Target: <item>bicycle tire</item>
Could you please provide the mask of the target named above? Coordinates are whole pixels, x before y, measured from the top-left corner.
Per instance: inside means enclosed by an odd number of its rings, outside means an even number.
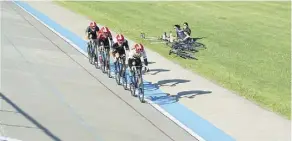
[[[122,74],[121,72],[122,79],[122,83],[125,90],[129,89],[127,87],[127,82],[128,84],[127,80],[126,67],[125,60],[125,56],[121,59],[123,59],[122,62]]]
[[[122,76],[123,80],[122,83],[123,81],[123,86],[125,90],[128,90],[127,85],[127,76],[125,71],[123,71],[123,78]]]
[[[105,62],[105,57],[103,56],[105,56],[104,52],[104,48],[105,47],[101,46],[101,52],[100,50],[101,54],[101,58],[100,56],[101,62],[100,60],[101,64],[101,70],[103,73],[107,72],[105,70],[106,67]]]
[[[94,63],[93,58],[92,51],[92,47],[91,40],[88,45],[88,49],[87,47],[88,51],[88,55],[89,63],[92,64]]]
[[[138,73],[139,71],[138,76],[139,76],[138,80],[139,78],[139,83],[138,88],[139,92],[138,96],[139,94],[139,99],[141,103],[145,103],[144,94],[144,88],[142,74],[142,66],[141,68],[139,67]]]
[[[115,79],[117,84],[120,85],[121,84],[120,81],[120,58],[117,58],[116,62],[115,63]]]
[[[89,44],[87,47],[88,59],[90,64],[92,64],[92,59],[91,61],[92,57],[91,59],[91,52]]]
[[[136,90],[136,83],[135,85],[136,81],[135,83],[136,80],[135,75],[136,77],[135,67],[134,66],[131,68],[135,70],[132,70],[132,73],[130,87],[130,91],[132,96],[136,97],[136,92],[135,94]]]
[[[105,58],[106,62],[106,65],[108,70],[107,73],[108,77],[111,78],[112,77],[111,75],[110,62],[109,58],[110,60],[109,56],[110,58],[108,49],[106,49],[106,60]]]
[[[95,68],[98,69],[99,69],[99,53],[98,48],[95,44],[94,46],[95,50],[94,48],[95,54],[94,52],[95,56]],[[95,46],[96,46],[96,47],[95,48]]]

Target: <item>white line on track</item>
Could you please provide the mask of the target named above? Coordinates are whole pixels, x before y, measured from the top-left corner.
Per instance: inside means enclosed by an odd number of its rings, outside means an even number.
[[[156,109],[171,120],[187,132],[194,137],[200,141],[207,141],[204,139],[193,131],[178,120],[170,114],[163,109],[157,104],[153,103],[151,100],[147,99],[146,98],[146,102],[147,102]],[[87,53],[82,50],[75,44],[71,41],[63,36],[58,32],[42,21],[35,16],[31,13],[25,9],[17,3],[15,1],[11,1],[14,3],[18,6],[23,10],[25,11],[34,18],[45,26],[53,32],[59,36],[80,52],[85,56],[88,57]]]

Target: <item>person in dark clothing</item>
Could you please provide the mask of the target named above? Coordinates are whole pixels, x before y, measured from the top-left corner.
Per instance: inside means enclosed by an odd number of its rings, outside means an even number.
[[[180,25],[174,25],[174,29],[175,29],[177,35],[177,39],[183,41],[188,40],[190,37],[187,32],[186,32],[182,29],[181,29]]]
[[[190,30],[189,26],[187,22],[184,22],[183,24],[184,28],[183,26],[184,33],[185,31],[190,37],[191,35],[191,28]]]

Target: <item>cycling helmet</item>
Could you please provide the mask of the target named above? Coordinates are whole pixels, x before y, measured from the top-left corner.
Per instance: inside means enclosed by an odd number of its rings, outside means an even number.
[[[135,44],[134,47],[137,53],[143,52],[144,48],[144,47],[140,42],[139,44]]]
[[[123,43],[124,41],[125,40],[123,35],[121,34],[117,34],[116,37],[117,42],[119,43]]]
[[[102,27],[101,30],[103,33],[109,33],[111,31],[106,27]]]
[[[96,23],[94,21],[90,22],[90,25],[88,26],[95,28],[96,27]]]

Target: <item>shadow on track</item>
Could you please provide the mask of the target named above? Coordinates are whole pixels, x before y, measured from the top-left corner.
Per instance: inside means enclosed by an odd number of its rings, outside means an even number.
[[[178,79],[168,79],[166,80],[161,80],[156,83],[157,86],[168,86],[173,87],[177,85],[177,84],[190,82],[190,80]],[[169,83],[173,83],[171,84],[169,86]]]
[[[213,92],[211,91],[196,90],[193,90],[189,91],[184,91],[180,92],[175,95],[171,95],[167,93],[161,93],[157,94],[154,96],[149,96],[150,100],[159,105],[163,105],[168,104],[175,103],[179,101],[179,99],[184,98],[193,98],[198,95],[209,94]]]
[[[0,91],[0,97],[13,107],[13,108],[21,114],[28,120],[38,127],[40,129],[54,141],[62,141],[62,140],[49,131],[47,128],[42,125],[37,121],[25,112],[14,103],[8,98],[3,94]]]
[[[150,69],[149,73],[150,71],[151,73],[149,74],[154,75],[155,75],[161,72],[166,72],[171,70],[163,69]],[[153,72],[153,73],[152,74],[152,72]]]

